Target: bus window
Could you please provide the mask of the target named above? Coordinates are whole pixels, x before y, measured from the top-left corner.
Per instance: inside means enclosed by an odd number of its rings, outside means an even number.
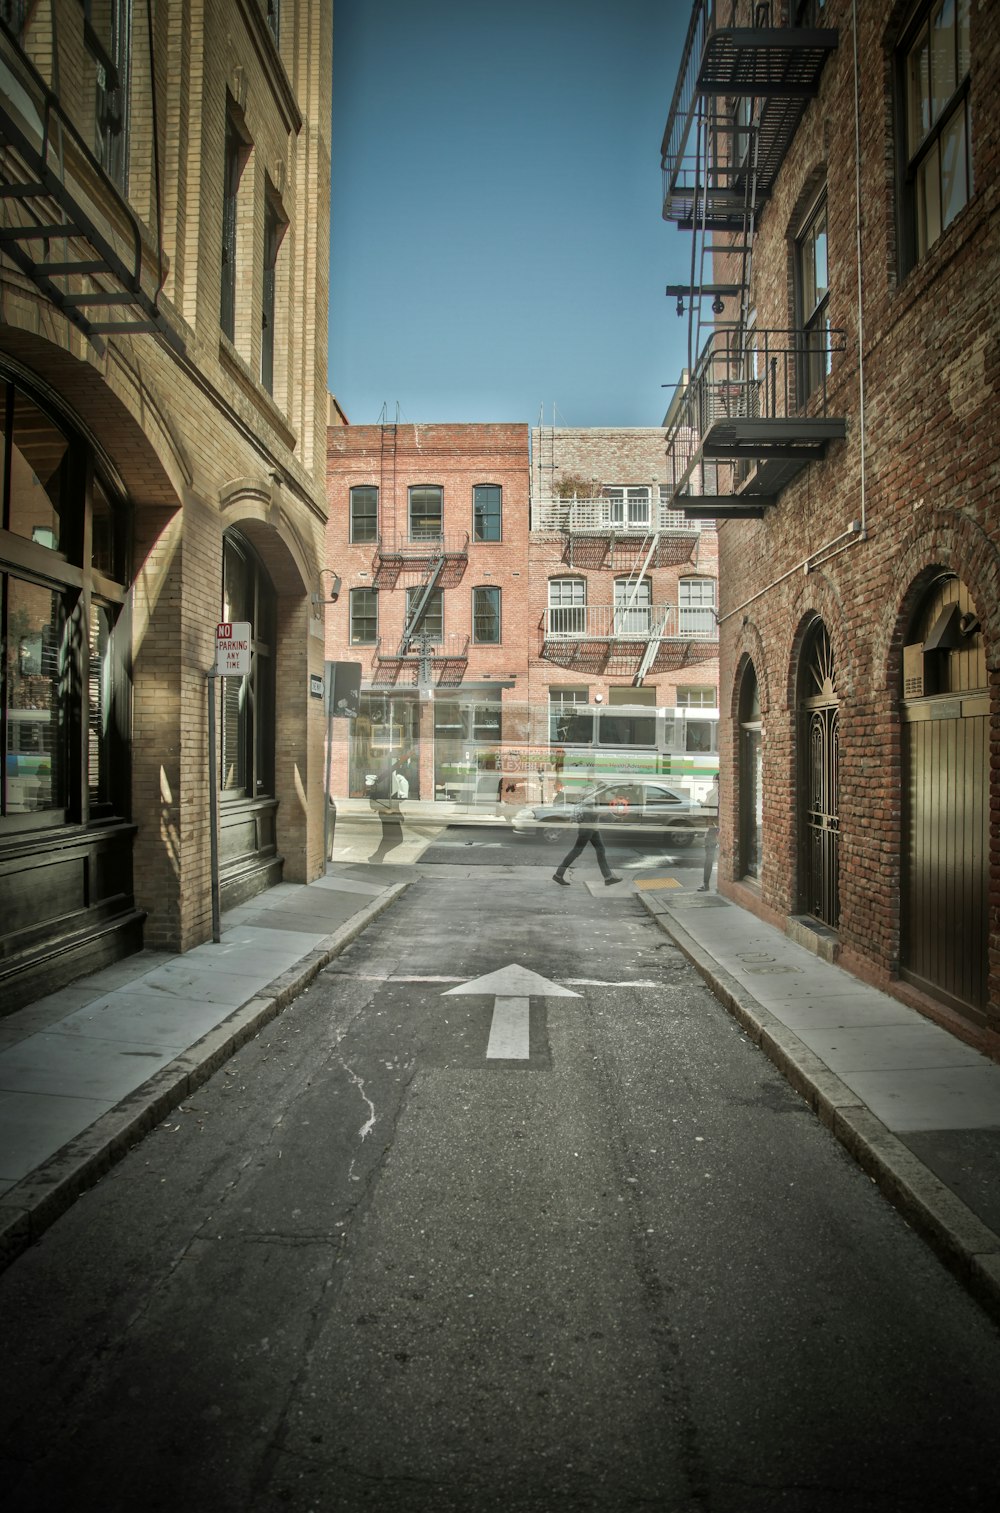
[[[685,749],[689,752],[707,753],[712,751],[713,731],[714,727],[712,722],[699,720],[694,720],[686,722],[686,742]]]
[[[655,746],[656,716],[646,715],[628,716],[617,710],[613,714],[609,711],[600,715],[598,742],[600,746]]]
[[[593,715],[588,711],[576,713],[570,709],[564,708],[557,712],[553,712],[551,718],[551,738],[553,742],[563,745],[591,745],[593,738]]]

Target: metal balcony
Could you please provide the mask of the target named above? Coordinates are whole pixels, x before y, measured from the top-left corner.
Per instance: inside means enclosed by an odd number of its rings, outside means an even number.
[[[440,635],[425,651],[417,643],[417,638],[399,645],[393,650],[388,649],[379,637],[375,645],[373,679],[374,684],[397,683],[403,673],[411,673],[414,684],[418,683],[421,665],[438,671],[438,684],[451,686],[461,683],[468,660],[470,638],[457,633]]]
[[[823,458],[830,442],[846,437],[846,418],[827,413],[827,381],[833,355],[844,350],[844,332],[832,330],[808,335],[792,330],[760,330],[734,351],[729,332],[713,332],[674,411],[676,417],[667,434],[667,451],[673,474],[671,506],[697,519],[759,514],[810,462]]]
[[[379,536],[374,553],[374,566],[389,565],[421,566],[441,560],[448,561],[467,558],[470,538],[468,532],[462,533],[446,534],[440,531],[422,531],[409,535],[398,533],[388,533]]]
[[[839,40],[836,30],[791,24],[784,4],[763,6],[751,0],[695,0],[661,148],[664,183],[663,217],[690,229],[698,224],[722,232],[742,229],[747,177],[752,157],[757,204],[770,192],[809,99],[817,93],[823,66]],[[727,105],[736,98],[756,101],[747,121],[738,124]],[[750,136],[756,136],[754,153],[750,152]]]
[[[680,511],[669,507],[658,499],[647,501],[645,509],[633,508],[633,518],[628,518],[629,501],[599,497],[545,498],[531,500],[531,530],[543,533],[555,533],[572,536],[602,536],[633,539],[640,542],[654,532],[666,533],[697,534],[700,526],[687,520]],[[640,506],[642,501],[634,501],[634,505]]]
[[[0,33],[0,249],[60,312],[100,347],[104,335],[147,333],[158,335],[180,350],[183,342],[159,305],[165,273],[161,249],[151,246],[132,207],[91,151],[52,90],[5,30]]]

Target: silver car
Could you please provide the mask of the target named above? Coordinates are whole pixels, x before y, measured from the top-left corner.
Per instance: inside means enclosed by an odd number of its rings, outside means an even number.
[[[510,821],[514,836],[540,832],[550,838],[566,837],[567,828],[583,824],[596,826],[609,841],[615,838],[628,842],[661,839],[672,847],[688,846],[716,822],[716,810],[704,807],[659,779],[636,779],[597,784],[589,789],[558,802],[534,804],[517,811]]]

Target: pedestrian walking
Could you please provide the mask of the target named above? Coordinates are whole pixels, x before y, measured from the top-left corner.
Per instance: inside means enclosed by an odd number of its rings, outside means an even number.
[[[711,877],[717,851],[719,829],[718,825],[719,809],[719,778],[717,773],[713,779],[712,788],[704,806],[705,808],[714,810],[714,821],[705,832],[703,882],[698,891],[706,892],[710,890]]]
[[[598,865],[607,887],[621,882],[622,878],[611,870],[607,858],[602,836],[598,827],[598,814],[595,809],[582,806],[578,815],[578,830],[576,840],[553,874],[553,880],[560,885],[569,886],[569,881],[564,875],[566,871],[589,844],[593,846],[597,857]]]

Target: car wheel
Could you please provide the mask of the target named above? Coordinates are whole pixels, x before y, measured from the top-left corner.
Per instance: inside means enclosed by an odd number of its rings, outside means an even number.
[[[543,828],[542,833],[545,839],[552,841],[560,839],[564,837],[566,833],[565,829],[560,827],[550,827]]]
[[[670,833],[667,838],[669,846],[674,848],[683,849],[690,847],[693,843],[695,836],[693,831],[676,831]]]

